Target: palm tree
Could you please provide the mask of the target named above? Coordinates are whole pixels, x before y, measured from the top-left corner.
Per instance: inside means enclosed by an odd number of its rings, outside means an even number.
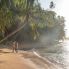
[[[17,14],[15,15],[22,13],[24,14],[24,18],[23,25],[19,28],[10,34],[6,37],[0,41],[0,43],[7,39],[19,31],[27,24],[28,24],[29,17],[32,9],[33,7],[34,1],[36,0],[6,0],[8,1],[4,0],[1,0],[0,4],[1,6],[1,10],[4,6],[7,10],[8,9],[13,12],[12,16],[13,14],[13,17],[15,12]],[[6,8],[5,6],[6,4]],[[8,18],[9,18],[9,17],[8,16]],[[5,22],[5,24],[6,24],[6,23]]]

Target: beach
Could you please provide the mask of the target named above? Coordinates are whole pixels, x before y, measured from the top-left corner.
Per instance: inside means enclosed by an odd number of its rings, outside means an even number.
[[[28,51],[30,52],[26,51],[20,51],[17,53],[11,53],[13,52],[9,49],[0,49],[0,69],[63,69],[61,67],[54,63],[52,63],[47,59],[40,56],[40,55],[33,51],[33,52]]]

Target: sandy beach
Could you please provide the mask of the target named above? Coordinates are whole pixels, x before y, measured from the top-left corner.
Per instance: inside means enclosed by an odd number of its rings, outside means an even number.
[[[35,52],[22,51],[21,53],[20,51],[17,53],[12,53],[10,49],[0,49],[0,69],[63,69],[61,67],[56,64],[55,64],[51,62],[47,59],[42,57]]]

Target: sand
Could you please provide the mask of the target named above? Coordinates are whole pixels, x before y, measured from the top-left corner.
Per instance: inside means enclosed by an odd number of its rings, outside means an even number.
[[[11,50],[7,49],[0,49],[0,69],[63,69],[61,67],[57,65],[52,63],[48,60],[42,57],[41,57],[35,53],[26,51],[21,52],[17,53],[12,53]]]

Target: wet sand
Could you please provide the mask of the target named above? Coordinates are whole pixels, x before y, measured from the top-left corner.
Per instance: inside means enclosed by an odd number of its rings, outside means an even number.
[[[11,50],[7,49],[0,49],[0,69],[63,69],[61,67],[56,64],[52,63],[48,60],[42,57],[35,52],[31,52],[25,51],[17,53],[12,53]]]

